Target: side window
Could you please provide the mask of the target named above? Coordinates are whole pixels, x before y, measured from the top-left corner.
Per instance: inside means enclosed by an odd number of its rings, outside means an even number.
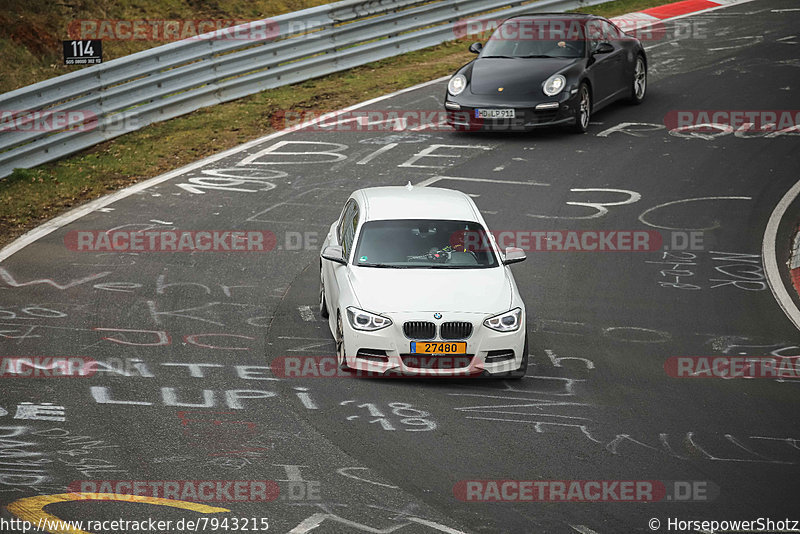
[[[348,258],[353,241],[359,218],[359,214],[358,205],[353,201],[345,216],[343,222],[342,241],[342,245],[344,256]]]
[[[586,25],[586,36],[590,47],[590,51],[593,52],[597,49],[599,43],[603,41],[603,30],[599,20],[590,20]]]
[[[348,220],[350,212],[352,208],[355,203],[351,198],[346,204],[343,209],[342,213],[341,218],[337,227],[337,243],[342,244],[343,235],[346,222]]]
[[[621,36],[621,31],[617,27],[610,23],[606,21],[601,21],[603,37],[605,42],[613,43],[620,40]]]

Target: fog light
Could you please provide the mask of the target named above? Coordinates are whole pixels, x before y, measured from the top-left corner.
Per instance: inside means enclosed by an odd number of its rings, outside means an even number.
[[[494,363],[507,360],[514,358],[514,350],[491,350],[493,351],[488,351],[484,361],[487,363]]]

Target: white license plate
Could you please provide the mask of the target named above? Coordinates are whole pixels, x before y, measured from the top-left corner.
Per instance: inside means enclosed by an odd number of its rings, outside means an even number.
[[[475,118],[493,119],[502,118],[512,119],[515,118],[515,109],[475,109]]]

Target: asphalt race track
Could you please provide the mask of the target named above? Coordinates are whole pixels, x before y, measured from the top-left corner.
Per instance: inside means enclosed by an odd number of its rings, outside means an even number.
[[[796,519],[800,489],[800,382],[789,379],[680,379],[667,376],[664,364],[671,356],[800,355],[800,338],[767,286],[760,258],[764,227],[776,203],[798,179],[798,135],[673,135],[664,126],[664,117],[674,110],[796,110],[800,71],[800,13],[794,0],[759,0],[673,21],[703,29],[697,35],[649,43],[649,93],[643,106],[613,105],[595,116],[586,136],[555,129],[524,134],[458,133],[437,128],[399,131],[334,131],[312,128],[262,140],[192,168],[93,211],[24,248],[0,264],[0,349],[5,356],[82,356],[122,369],[73,379],[3,379],[0,409],[0,504],[32,496],[62,494],[79,481],[276,481],[281,495],[273,502],[207,502],[231,511],[213,514],[149,503],[85,500],[51,504],[46,511],[62,520],[268,518],[270,533],[648,533],[655,517],[666,532],[668,520]],[[332,356],[333,339],[318,311],[319,245],[352,190],[373,185],[402,185],[409,182],[470,192],[493,230],[658,230],[669,248],[691,231],[703,239],[695,249],[642,252],[533,252],[513,270],[530,315],[531,367],[522,381],[319,378],[277,378],[266,368],[279,356]],[[676,494],[659,502],[462,502],[453,492],[459,481],[490,480],[643,480],[697,482],[708,491],[689,503]],[[122,229],[269,230],[278,241],[272,252],[91,253],[71,251],[64,243],[69,231]],[[366,106],[371,110],[440,110],[446,82],[439,81]],[[441,289],[481,292],[479,287]]]

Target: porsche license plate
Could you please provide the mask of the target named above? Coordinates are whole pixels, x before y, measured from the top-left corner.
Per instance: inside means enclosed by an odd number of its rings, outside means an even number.
[[[462,354],[466,353],[467,347],[467,342],[411,342],[410,353],[421,354]]]
[[[515,118],[515,109],[475,109],[475,118],[492,119],[511,119]]]

